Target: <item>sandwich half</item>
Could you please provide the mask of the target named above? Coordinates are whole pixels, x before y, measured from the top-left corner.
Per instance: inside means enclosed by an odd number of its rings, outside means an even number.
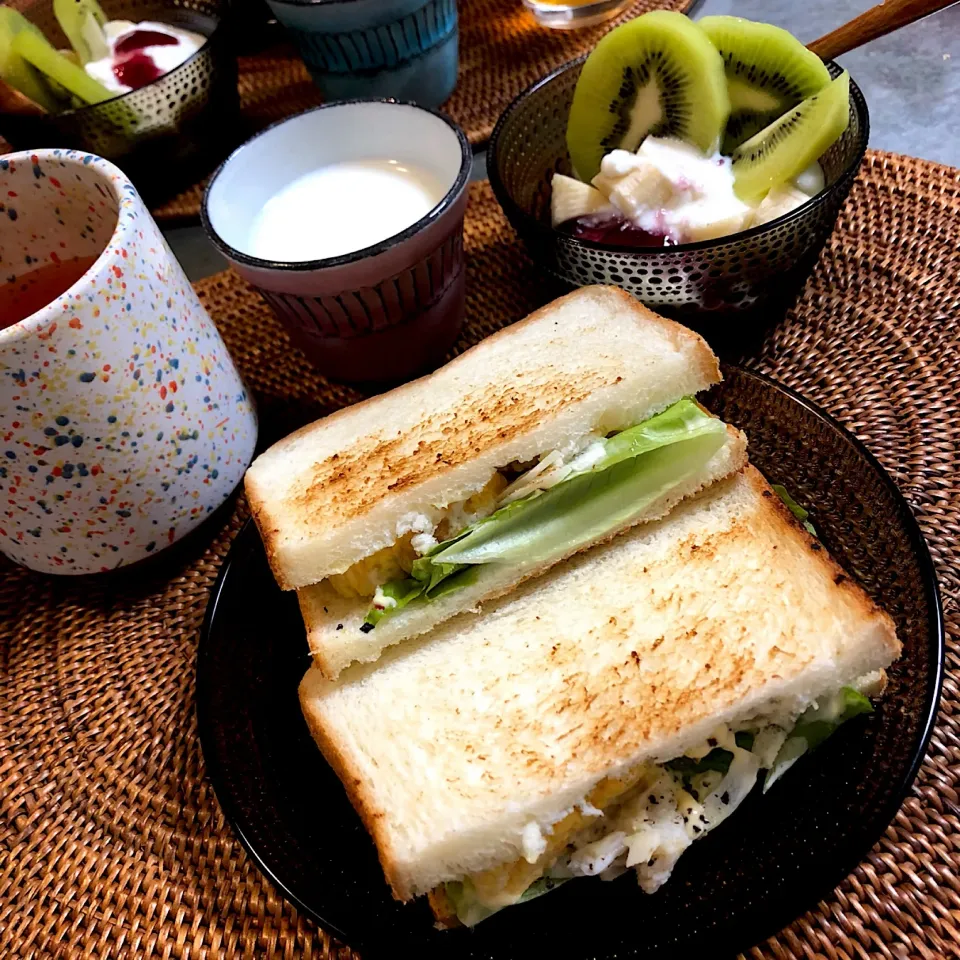
[[[300,685],[300,701],[310,730],[372,836],[388,883],[400,901],[427,894],[441,924],[472,923],[581,875],[611,878],[634,867],[642,890],[652,892],[665,882],[684,850],[732,814],[765,770],[768,787],[842,722],[871,708],[868,696],[879,693],[885,669],[901,652],[893,623],[831,559],[816,538],[804,529],[754,468],[748,467],[654,521],[572,559],[485,608],[482,616],[457,618],[423,637],[386,651],[375,665],[355,665],[333,683],[312,667]]]
[[[336,413],[288,437],[261,455],[246,473],[246,491],[275,576],[283,589],[297,589],[315,663],[331,679],[352,662],[375,660],[385,647],[425,632],[450,617],[504,593],[570,555],[601,542],[634,525],[664,516],[676,503],[739,469],[747,458],[745,437],[710,415],[691,398],[721,379],[717,360],[700,336],[655,314],[616,287],[582,288],[489,338],[432,375]]]

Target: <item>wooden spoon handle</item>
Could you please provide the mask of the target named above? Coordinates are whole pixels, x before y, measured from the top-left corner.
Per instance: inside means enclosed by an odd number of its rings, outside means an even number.
[[[953,4],[959,0],[885,0],[857,17],[808,45],[809,49],[825,60],[831,60],[862,45]]]

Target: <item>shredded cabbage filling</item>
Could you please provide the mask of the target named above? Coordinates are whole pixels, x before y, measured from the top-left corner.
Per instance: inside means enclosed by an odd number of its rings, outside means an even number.
[[[644,764],[624,776],[602,780],[581,805],[545,829],[532,821],[524,830],[523,855],[519,860],[446,884],[430,898],[441,915],[471,927],[506,906],[532,899],[573,878],[592,876],[611,881],[633,868],[642,891],[651,895],[665,883],[684,850],[728,819],[754,788],[759,772],[765,769],[764,792],[805,753],[813,749],[848,719],[873,710],[869,699],[852,687],[846,687],[811,704],[803,713],[753,721],[737,729],[722,724],[703,744],[664,764]]]

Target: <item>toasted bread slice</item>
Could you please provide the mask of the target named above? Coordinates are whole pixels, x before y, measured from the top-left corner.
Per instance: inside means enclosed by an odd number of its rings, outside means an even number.
[[[431,375],[342,410],[287,437],[259,456],[245,475],[246,492],[273,571],[282,589],[294,589],[316,583],[395,543],[414,517],[425,516],[436,522],[445,508],[483,490],[498,468],[515,461],[527,462],[597,430],[608,432],[638,424],[683,397],[697,393],[721,379],[716,358],[700,336],[649,311],[624,291],[610,287],[583,287],[487,339]]]
[[[391,648],[373,665],[354,666],[333,683],[312,667],[300,686],[300,699],[309,728],[376,842],[385,875],[396,897],[404,901],[446,882],[520,858],[525,825],[555,823],[605,778],[621,775],[643,761],[667,761],[706,739],[719,723],[736,724],[772,708],[802,710],[812,699],[889,665],[901,652],[893,623],[795,520],[755,469],[750,467],[680,505],[662,521],[647,524],[563,563],[486,608],[482,617],[458,617],[416,641]]]
[[[521,583],[540,575],[558,560],[520,568],[512,566],[489,564],[479,568],[477,579],[471,584],[428,603],[413,604],[385,618],[373,630],[363,631],[364,619],[370,607],[369,599],[343,598],[325,581],[298,591],[298,597],[307,632],[308,643],[316,665],[329,679],[334,679],[354,661],[369,662],[376,659],[386,647],[422,634],[459,613],[480,611],[480,604],[508,593]],[[747,461],[747,440],[741,432],[728,425],[728,441],[696,474],[664,495],[633,521],[634,525],[662,518],[681,501],[713,483],[740,470]]]

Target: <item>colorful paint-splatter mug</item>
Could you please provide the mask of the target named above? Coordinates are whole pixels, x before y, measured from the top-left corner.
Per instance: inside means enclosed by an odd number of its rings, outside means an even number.
[[[224,502],[238,484],[253,454],[257,427],[252,402],[220,336],[129,180],[107,160],[71,151],[46,150],[0,157],[0,312],[0,387],[0,551],[24,566],[48,573],[85,574],[109,570],[144,558],[181,538]],[[29,291],[40,277],[56,298],[21,320],[12,311],[11,290]],[[61,285],[79,276],[64,292]]]

